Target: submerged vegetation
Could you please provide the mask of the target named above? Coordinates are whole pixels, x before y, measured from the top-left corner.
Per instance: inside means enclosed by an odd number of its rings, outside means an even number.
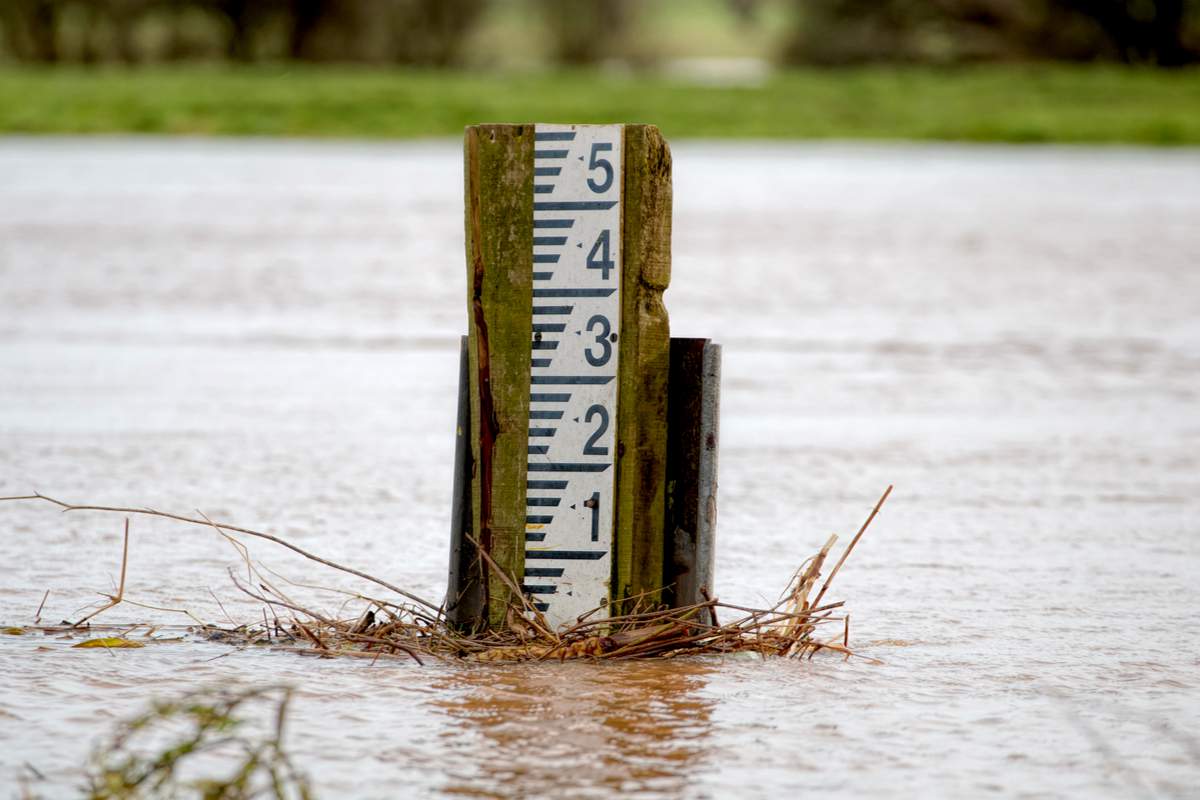
[[[127,800],[189,796],[235,800],[262,798],[303,800],[312,796],[308,778],[294,765],[284,749],[285,720],[292,691],[282,686],[245,689],[208,689],[153,703],[148,711],[117,726],[113,734],[96,749],[89,767],[86,795],[90,800]],[[272,721],[267,731],[257,731],[247,716],[264,712]],[[200,777],[195,766],[203,759],[207,777]],[[222,777],[212,777],[218,763],[225,765]]]

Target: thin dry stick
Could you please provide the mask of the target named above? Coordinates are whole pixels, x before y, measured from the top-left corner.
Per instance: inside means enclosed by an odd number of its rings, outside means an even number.
[[[875,517],[893,489],[893,485],[889,485],[882,495],[870,514],[844,552],[825,582],[813,603],[814,606],[818,605],[832,581],[867,528]]]
[[[717,616],[716,609],[719,604],[719,600],[711,598],[706,588],[701,587],[700,592],[704,599],[712,604],[709,610],[713,626],[717,628],[721,627]]]
[[[626,622],[643,623],[653,621],[687,609],[666,609],[658,611],[633,613],[603,618],[587,619],[574,625],[565,631],[564,635],[573,634],[597,627],[614,627]]]
[[[618,656],[623,652],[636,649],[640,646],[657,638],[661,637],[665,634],[679,630],[680,626],[667,623],[666,624],[646,629],[638,632],[643,634],[638,638],[618,648],[607,655]],[[708,634],[706,633],[696,638],[707,638]],[[695,614],[694,610],[688,614]]]
[[[188,617],[201,626],[205,625],[205,622],[186,609],[178,608],[161,607],[124,598],[123,601],[124,604],[146,609],[174,613],[182,614]]]
[[[631,605],[636,608],[641,605],[640,600],[660,593],[675,585],[670,584],[665,586],[648,590],[627,596],[620,601],[622,605],[627,607]],[[605,604],[577,616],[576,625],[589,622],[589,618],[608,607]],[[601,624],[609,622],[618,617],[608,617],[593,621]],[[633,614],[636,616],[643,612],[637,612]]]
[[[224,531],[205,514],[197,508],[197,513],[221,536],[229,542],[236,550],[244,561],[247,571],[247,582],[253,581],[257,579],[264,590],[271,592],[285,601],[292,602],[290,598],[280,592],[261,575],[253,565],[246,545]]]
[[[87,505],[75,505],[61,501],[39,493],[31,495],[12,497],[0,497],[0,501],[9,500],[29,500],[38,499],[57,505],[64,511],[99,511],[146,515],[170,519],[190,524],[215,527],[271,541],[293,551],[304,557],[334,569],[350,574],[377,584],[430,609],[440,616],[441,612],[440,607],[381,579],[351,567],[334,562],[315,555],[275,535],[222,523],[217,523],[149,509]]]
[[[255,599],[273,606],[278,605],[308,616],[328,626],[349,641],[366,641],[384,644],[403,651],[419,664],[424,664],[417,653],[399,642],[361,635],[352,632],[348,634],[343,631],[338,623],[310,610],[291,603],[278,601],[253,593],[239,583],[231,569],[230,576],[234,583],[239,589]],[[299,629],[304,633],[319,647],[325,651],[330,650],[320,638],[299,620],[293,620]]]
[[[659,612],[653,612],[577,622],[574,626],[559,634],[559,641],[536,660],[545,660],[552,656],[568,649],[582,638],[588,637],[585,632],[597,627],[620,627],[615,624],[622,620],[635,620],[639,628],[646,630],[651,622],[656,622],[704,628],[712,628],[702,623],[687,620],[698,611],[705,608],[711,609],[713,602],[710,601],[682,608],[666,609]],[[704,633],[704,637],[711,636],[711,630]]]
[[[794,612],[779,611],[780,607],[789,601],[784,599],[774,607],[769,609],[757,609],[729,603],[719,603],[719,607],[747,612],[747,616],[731,624],[730,627],[739,627],[754,616],[775,615],[784,618],[804,618],[817,612],[843,606],[846,601],[839,601],[823,606],[812,606],[806,610]]]
[[[256,570],[261,568],[278,579],[292,586],[337,594],[347,595],[347,604],[350,599],[358,599],[375,605],[381,608],[394,608],[411,614],[416,618],[437,624],[438,620],[432,618],[411,606],[404,606],[350,590],[307,583],[293,580],[260,562]]]
[[[400,643],[394,640],[383,639],[362,634],[350,634],[349,637],[353,641],[359,641],[374,644],[379,644],[403,651],[419,664],[424,665],[424,663],[415,651]]]
[[[369,651],[341,650],[334,652],[316,650],[302,647],[281,645],[277,645],[273,649],[277,651],[305,656],[312,656],[330,658],[340,658],[345,657],[370,659],[374,661],[382,659],[396,659],[408,661],[410,657],[409,652],[403,655],[381,651]]]
[[[237,626],[237,623],[228,612],[216,594],[212,591],[211,587],[206,587],[210,595],[218,605],[224,615],[231,625]]]
[[[307,628],[303,623],[298,620],[293,620],[296,625],[317,647],[323,651],[329,651],[329,649],[322,640]]]
[[[264,603],[274,606],[281,606],[310,617],[335,629],[338,627],[334,621],[308,609],[285,602],[277,601],[255,593],[241,585],[231,569],[230,577],[236,587],[248,595]],[[292,619],[296,626],[322,651],[333,654],[321,639],[306,626],[297,619]],[[407,647],[396,642],[388,642],[389,645],[403,651],[419,664],[424,664],[417,654]]]
[[[334,621],[321,614],[285,600],[276,600],[256,593],[241,584],[231,569],[229,571],[229,575],[236,588],[254,599],[272,606],[279,606],[306,615],[327,625],[335,625]]]
[[[74,623],[73,627],[78,627],[99,614],[119,604],[123,600],[127,568],[129,536],[129,519],[126,517],[124,525],[124,542],[119,585],[115,595],[103,595],[109,598],[110,602]]]
[[[44,594],[35,614],[35,618],[34,625],[40,623],[41,614],[51,589],[47,589]]]
[[[557,640],[558,638],[549,628],[549,626],[542,623],[543,616],[532,605],[514,582],[507,574],[491,557],[475,538],[468,534],[464,534],[469,541],[474,545],[478,554],[482,556],[489,566],[521,602],[525,610],[531,613],[533,617],[531,624],[552,639]]]
[[[196,513],[200,515],[205,521],[210,526],[236,549],[246,565],[247,569],[247,581],[254,580],[254,571],[251,564],[248,548],[241,542],[225,532],[210,519],[205,513],[196,508]]]

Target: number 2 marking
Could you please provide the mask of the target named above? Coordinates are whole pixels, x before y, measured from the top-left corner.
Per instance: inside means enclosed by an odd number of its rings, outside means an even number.
[[[599,415],[600,419],[599,426],[586,442],[582,452],[585,455],[608,455],[609,451],[608,446],[597,446],[597,443],[607,430],[609,423],[609,414],[605,407],[595,403],[589,407],[585,415],[585,422],[590,422],[594,416]]]

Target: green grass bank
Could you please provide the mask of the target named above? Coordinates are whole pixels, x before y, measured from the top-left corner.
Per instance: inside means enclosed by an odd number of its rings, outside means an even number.
[[[661,75],[594,72],[502,74],[311,67],[182,67],[138,69],[0,68],[0,134],[159,134],[395,138],[460,136],[465,125],[483,121],[651,122],[660,126],[668,138],[865,139],[1172,145],[1200,145],[1200,70],[1138,70],[1113,67],[1028,65],[941,70],[930,68],[876,68],[780,72],[751,85],[715,85]]]

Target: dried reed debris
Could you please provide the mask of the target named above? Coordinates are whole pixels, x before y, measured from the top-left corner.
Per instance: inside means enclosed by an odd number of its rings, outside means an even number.
[[[71,505],[40,494],[0,500],[43,500],[68,511],[89,510],[156,516],[213,528],[236,547],[246,568],[244,579],[230,569],[230,578],[239,591],[263,604],[263,621],[225,627],[203,623],[192,629],[206,638],[237,646],[266,645],[289,651],[326,657],[403,658],[423,663],[423,657],[476,662],[499,662],[583,659],[616,660],[750,652],[766,657],[809,658],[824,649],[850,657],[848,616],[842,612],[844,601],[822,603],[831,583],[892,491],[889,485],[820,587],[818,583],[838,536],[832,535],[818,553],[803,563],[773,607],[758,609],[723,603],[716,598],[682,608],[652,607],[633,597],[633,612],[605,617],[596,608],[565,630],[554,630],[526,597],[508,609],[504,630],[465,632],[448,624],[440,607],[367,573],[318,557],[273,535],[213,521],[201,512],[199,519],[145,509]],[[400,596],[396,601],[349,592],[366,607],[347,619],[305,607],[288,596],[250,557],[246,548],[233,534],[248,535],[278,543],[313,561],[369,581]],[[123,601],[128,549],[126,536],[121,585],[101,612]],[[501,580],[512,581],[480,548],[487,567]],[[824,627],[838,627],[836,635],[821,639],[817,632]],[[80,625],[96,615],[97,611],[75,624]]]

